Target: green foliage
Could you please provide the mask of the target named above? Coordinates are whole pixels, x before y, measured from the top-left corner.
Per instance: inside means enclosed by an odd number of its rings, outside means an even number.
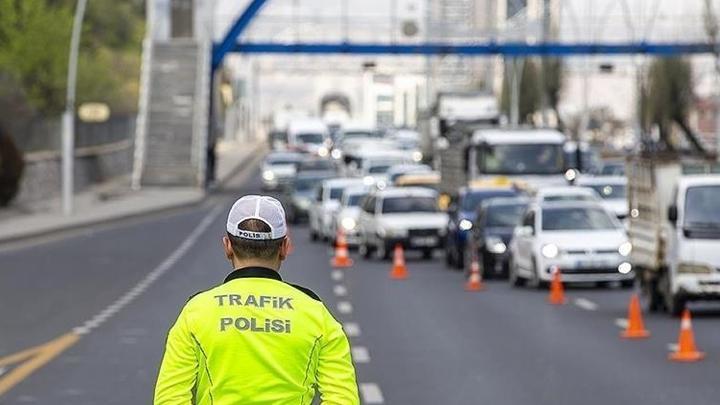
[[[21,83],[32,106],[45,115],[57,115],[64,107],[64,103],[70,35],[76,0],[0,0],[0,72],[9,74]],[[108,103],[114,113],[132,112],[136,108],[138,88],[141,46],[144,26],[141,1],[136,0],[89,0],[84,21],[79,60],[77,102],[96,101]]]
[[[540,108],[541,102],[541,94],[537,64],[533,59],[525,59],[523,64],[518,60],[518,65],[522,64],[522,69],[519,88],[519,121],[521,124],[530,122],[534,113]],[[512,98],[511,93],[511,89],[513,66],[510,62],[506,69],[501,98],[501,107],[506,115],[510,116]]]
[[[673,149],[674,147],[670,139],[672,123],[678,125],[685,134],[691,145],[700,152],[705,152],[695,135],[688,125],[688,117],[694,100],[691,63],[681,57],[657,58],[649,68],[646,86],[641,96],[642,106],[642,116],[647,130],[655,124],[659,129],[661,137],[667,147]]]
[[[0,72],[5,72],[21,83],[31,104],[43,112],[56,113],[62,110],[65,86],[67,65],[67,52],[72,22],[72,16],[69,10],[59,7],[48,7],[45,0],[0,0],[0,63]]]

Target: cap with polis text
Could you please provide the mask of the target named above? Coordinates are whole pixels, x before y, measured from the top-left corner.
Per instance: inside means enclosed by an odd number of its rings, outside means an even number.
[[[231,235],[241,238],[251,240],[271,240],[280,239],[286,236],[287,232],[284,209],[279,201],[273,197],[256,195],[246,195],[236,201],[233,205],[229,212],[226,227],[227,232]],[[240,224],[249,219],[253,219],[258,220],[268,225],[270,232],[260,232],[249,230],[244,230]]]

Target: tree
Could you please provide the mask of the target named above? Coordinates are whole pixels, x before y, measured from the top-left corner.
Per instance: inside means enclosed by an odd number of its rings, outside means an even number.
[[[522,65],[522,71],[520,76],[519,91],[519,123],[528,123],[532,121],[532,116],[539,108],[541,104],[541,92],[538,80],[538,70],[535,62],[531,59],[525,59]],[[501,107],[505,114],[509,115],[511,108],[511,93],[512,71],[513,67],[509,64],[506,69],[501,98]]]
[[[702,154],[707,155],[707,152],[688,124],[688,115],[693,103],[692,70],[690,63],[679,57],[657,58],[651,65],[648,72],[647,86],[641,97],[644,104],[643,113],[647,130],[648,124],[658,126],[661,140],[665,147],[670,150],[675,150],[676,148],[671,139],[672,124],[676,125],[682,130],[693,149]]]
[[[558,129],[562,131],[565,126],[560,116],[558,107],[564,83],[563,80],[563,66],[561,58],[542,58],[543,82],[541,83],[549,108],[552,109],[556,116],[558,124]]]

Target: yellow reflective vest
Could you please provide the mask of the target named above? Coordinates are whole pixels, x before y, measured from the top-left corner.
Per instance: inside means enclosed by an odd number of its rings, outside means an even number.
[[[310,290],[283,282],[279,274],[274,270],[260,267],[250,267],[233,271],[222,285],[196,295],[187,302],[169,333],[155,391],[154,405],[210,404],[214,405],[261,404],[311,404],[317,387],[323,404],[359,404],[357,384],[348,340],[339,324],[315,294]]]

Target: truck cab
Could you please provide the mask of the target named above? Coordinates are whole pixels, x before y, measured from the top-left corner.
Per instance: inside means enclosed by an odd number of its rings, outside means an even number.
[[[720,299],[720,209],[720,174],[684,174],[682,164],[676,161],[640,160],[629,164],[629,203],[630,211],[629,234],[633,247],[632,262],[640,270],[641,282],[651,310],[664,308],[674,315],[679,315],[689,301]]]
[[[468,151],[466,172],[469,180],[481,180],[498,176],[502,176],[514,180],[522,180],[531,187],[558,186],[566,184],[565,173],[567,169],[564,152],[565,136],[556,130],[546,129],[478,129],[473,133],[471,146]]]

